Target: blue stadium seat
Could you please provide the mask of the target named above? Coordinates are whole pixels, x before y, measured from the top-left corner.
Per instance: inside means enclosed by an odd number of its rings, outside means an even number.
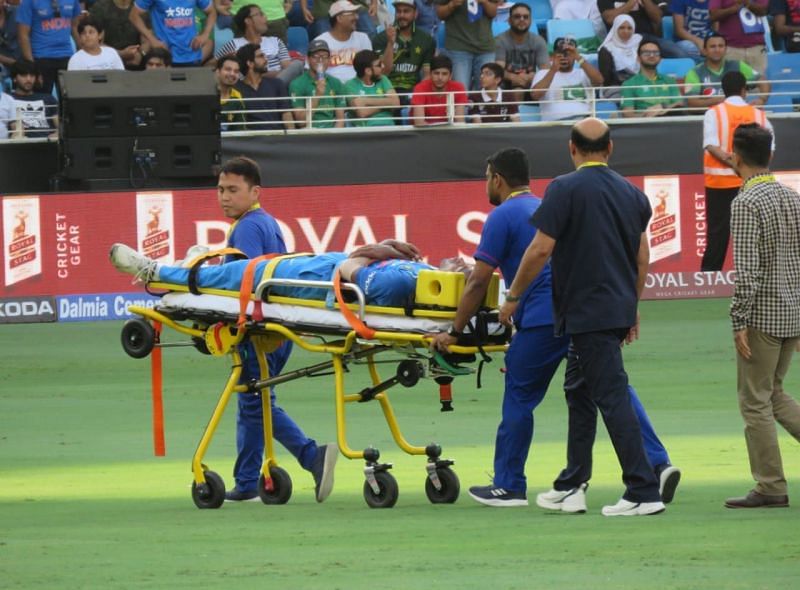
[[[506,31],[510,28],[508,21],[500,21],[492,20],[492,34],[494,38]]]
[[[605,120],[617,117],[618,111],[616,102],[608,100],[604,100],[602,101],[597,101],[595,109],[597,117]]]
[[[771,94],[766,106],[770,112],[793,112],[800,111],[800,61],[800,54],[781,53],[769,54],[766,77],[772,84]]]
[[[519,104],[519,113],[521,122],[537,122],[541,121],[540,108],[538,104]]]
[[[674,21],[672,16],[664,16],[661,21],[662,31],[662,38],[669,40],[676,40],[674,30]]]
[[[531,9],[533,20],[532,24],[536,26],[540,34],[546,34],[547,26],[547,22],[553,18],[553,11],[549,0],[520,0],[527,4]]]
[[[571,37],[575,39],[579,39],[592,38],[596,36],[592,22],[588,19],[567,20],[557,19],[551,19],[547,21],[546,29],[547,31],[547,41],[548,45],[551,49],[555,40],[560,37]]]
[[[304,55],[307,53],[309,42],[308,30],[304,27],[297,27],[293,26],[288,28],[287,33],[287,47],[289,51],[295,51]]]
[[[687,72],[694,67],[695,63],[691,58],[664,58],[659,64],[657,68],[658,72],[659,73],[665,76],[671,76],[682,82]]]

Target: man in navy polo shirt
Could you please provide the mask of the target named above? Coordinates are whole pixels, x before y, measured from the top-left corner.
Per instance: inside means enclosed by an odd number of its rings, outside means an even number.
[[[642,192],[609,168],[607,163],[612,151],[609,127],[599,119],[587,118],[573,126],[569,147],[576,171],[553,180],[547,188],[543,202],[531,218],[538,231],[525,252],[500,314],[501,321],[508,323],[530,284],[552,257],[553,297],[556,334],[567,334],[570,339],[565,385],[569,413],[568,464],[554,483],[554,489],[542,496],[566,495],[580,489],[590,478],[598,408],[602,415],[622,469],[626,490],[619,502],[602,510],[604,516],[631,516],[657,514],[665,510],[659,494],[659,482],[645,454],[640,425],[630,401],[627,376],[622,361],[621,344],[638,336],[637,306],[649,263],[649,249],[645,231],[652,212],[648,199]]]

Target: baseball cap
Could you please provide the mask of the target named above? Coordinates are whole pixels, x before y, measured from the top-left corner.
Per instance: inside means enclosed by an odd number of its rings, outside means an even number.
[[[329,47],[326,41],[322,39],[315,39],[310,42],[307,50],[307,54],[310,55],[319,51],[326,51],[330,53]]]
[[[355,12],[359,10],[360,6],[351,2],[348,0],[336,0],[331,6],[329,10],[329,16],[334,17],[344,12]]]
[[[555,40],[553,47],[555,52],[563,51],[569,46],[573,47],[577,47],[577,44],[574,38],[570,37],[560,37]]]
[[[415,2],[414,0],[393,0],[392,3],[394,6],[401,5],[406,5],[414,7],[416,7]]]

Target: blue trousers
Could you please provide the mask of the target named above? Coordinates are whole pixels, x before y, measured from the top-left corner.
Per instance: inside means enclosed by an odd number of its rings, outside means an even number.
[[[632,502],[651,502],[660,500],[658,480],[645,452],[640,423],[630,399],[627,374],[624,369],[620,344],[627,330],[621,329],[572,335],[568,356],[565,385],[569,416],[569,430],[567,452],[568,464],[554,483],[554,490],[568,490],[590,480],[592,469],[592,451],[596,433],[598,409],[602,416],[622,469],[622,478],[626,488],[623,498]]]
[[[502,419],[497,431],[494,462],[494,485],[511,491],[526,491],[527,485],[524,470],[533,437],[534,427],[534,410],[542,400],[562,360],[568,356],[569,337],[554,337],[552,325],[521,329],[515,334],[506,356],[505,390],[502,409]],[[634,389],[629,384],[627,389],[632,407],[641,425],[641,437],[649,460],[653,466],[670,462],[667,451],[658,437]]]
[[[238,398],[237,427],[237,457],[233,471],[237,488],[242,491],[251,491],[256,489],[262,466],[264,450],[263,417],[261,394],[239,393]],[[276,398],[273,388],[270,388],[270,396],[274,438],[290,452],[304,469],[309,470],[317,453],[317,443],[312,439],[308,438],[302,430],[286,412],[276,404]],[[246,341],[239,347],[243,360],[243,369],[240,383],[259,378],[260,374],[254,348],[250,342]],[[266,356],[271,376],[279,375],[287,361],[293,345],[289,342],[284,342],[278,349]]]

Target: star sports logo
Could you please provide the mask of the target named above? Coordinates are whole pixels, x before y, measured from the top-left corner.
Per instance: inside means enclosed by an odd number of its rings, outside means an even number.
[[[168,18],[180,17],[193,16],[193,9],[189,8],[175,7],[177,8],[170,8],[166,9],[165,13]]]

